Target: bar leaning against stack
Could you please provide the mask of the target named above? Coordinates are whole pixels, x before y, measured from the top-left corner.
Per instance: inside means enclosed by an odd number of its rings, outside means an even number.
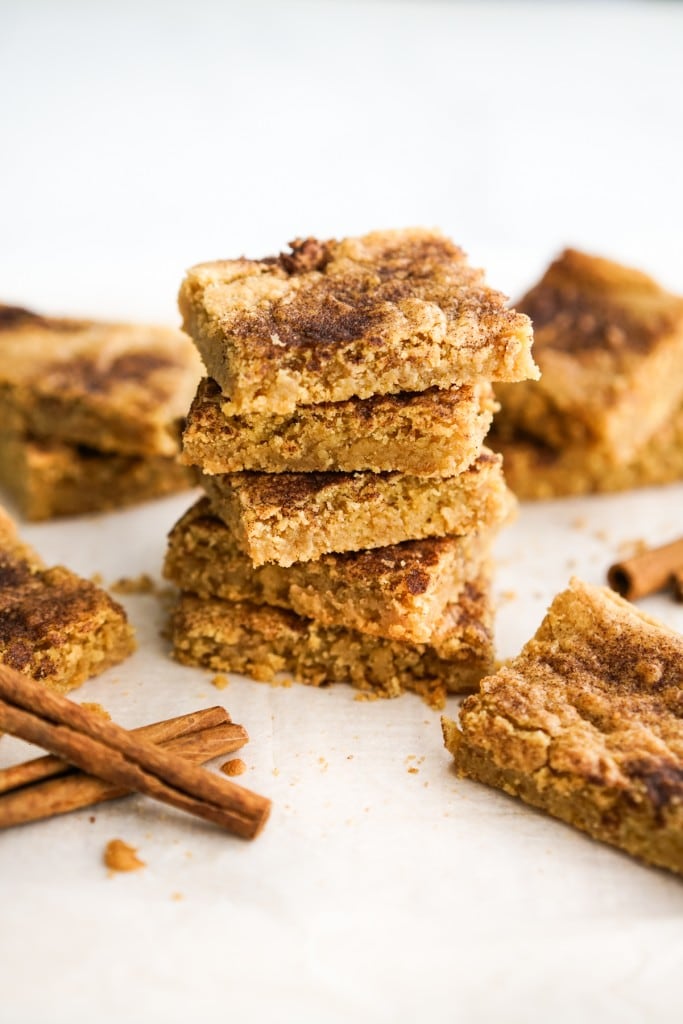
[[[514,507],[497,457],[482,447],[494,410],[491,382],[536,376],[528,317],[506,309],[503,296],[486,286],[482,273],[469,267],[463,252],[438,232],[417,229],[381,232],[339,242],[297,241],[280,257],[205,263],[190,270],[179,293],[184,326],[196,344],[209,374],[199,387],[183,436],[184,461],[201,469],[206,496],[171,531],[165,573],[182,591],[172,626],[175,657],[183,662],[270,679],[280,670],[314,686],[342,680],[376,696],[393,696],[410,689],[441,705],[447,692],[470,691],[493,664],[490,549],[493,536]]]

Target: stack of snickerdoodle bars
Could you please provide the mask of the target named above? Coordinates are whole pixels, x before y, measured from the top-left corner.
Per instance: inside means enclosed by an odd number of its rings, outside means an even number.
[[[492,538],[513,507],[498,457],[481,446],[494,410],[491,381],[516,381],[535,375],[529,318],[505,308],[503,296],[486,286],[482,273],[469,267],[461,250],[436,231],[409,230],[380,232],[339,242],[298,241],[287,254],[261,260],[242,259],[197,265],[188,273],[179,294],[184,323],[209,371],[194,400],[183,439],[184,461],[201,469],[206,496],[173,527],[165,573],[183,591],[172,621],[174,652],[179,661],[268,679],[281,670],[313,685],[342,680],[383,697],[414,689],[439,704],[447,693],[470,690],[492,665],[489,551]]]

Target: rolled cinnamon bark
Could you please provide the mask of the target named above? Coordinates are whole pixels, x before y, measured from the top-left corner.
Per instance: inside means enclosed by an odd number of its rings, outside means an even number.
[[[130,730],[132,734],[158,745],[163,745],[172,739],[213,727],[230,723],[230,716],[224,708],[216,706]],[[74,768],[65,761],[53,755],[45,755],[40,757],[0,770],[0,794],[12,791],[23,786],[75,772]]]
[[[59,815],[121,797],[130,793],[124,788],[65,766],[68,772],[5,793],[0,799],[0,828],[26,823]],[[242,726],[226,723],[162,741],[163,748],[194,764],[201,764],[211,759],[239,749],[249,740],[246,731]]]
[[[679,570],[683,570],[683,537],[669,544],[650,549],[629,559],[613,564],[608,570],[607,577],[610,587],[627,599],[633,601],[667,587],[673,574]]]
[[[217,824],[244,838],[253,838],[260,832],[270,812],[270,800],[184,761],[177,756],[133,735],[115,724],[87,711],[71,701],[49,690],[44,685],[0,664],[0,729],[39,745],[85,771],[124,789],[140,792]]]

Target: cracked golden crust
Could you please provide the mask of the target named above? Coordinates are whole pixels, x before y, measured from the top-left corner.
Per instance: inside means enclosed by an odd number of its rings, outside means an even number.
[[[52,440],[56,439],[122,453],[172,455],[178,451],[180,422],[185,415],[200,376],[201,361],[189,340],[179,331],[165,327],[43,317],[26,310],[0,305],[0,412],[4,430]]]
[[[480,693],[463,703],[459,729],[451,721],[444,724],[445,739],[459,773],[502,788],[584,830],[648,861],[683,874],[683,637],[649,617],[606,588],[592,587],[574,578],[568,589],[556,597],[536,635],[510,664],[482,682]]]
[[[256,566],[270,561],[286,567],[297,561],[311,561],[326,553],[376,548],[424,537],[459,535],[494,528],[511,515],[515,502],[504,481],[500,458],[485,450],[465,472],[449,478],[421,478],[398,473],[259,474],[245,473],[203,477],[202,484],[210,499],[214,513],[223,520]]]
[[[485,382],[442,390],[434,388],[418,393],[386,395],[299,407],[294,414],[282,415],[263,413],[227,417],[221,409],[222,395],[216,383],[207,377],[200,385],[191,408],[183,435],[183,461],[210,474],[246,471],[285,472],[369,471],[374,472],[398,471],[420,476],[451,476],[465,469],[477,456],[496,408],[490,383]]]
[[[448,607],[429,644],[413,644],[376,637],[340,627],[325,626],[280,608],[199,598],[188,593],[181,596],[172,618],[173,655],[181,662],[221,671],[240,672],[262,681],[272,680],[277,673],[285,672],[300,682],[318,686],[341,681],[380,697],[395,697],[406,691],[416,691],[434,706],[443,706],[447,693],[470,692],[492,664],[491,610],[488,581],[483,578],[467,585],[459,601]]]
[[[568,249],[550,266],[538,284],[517,305],[532,318],[535,338],[534,351],[543,375],[538,382],[495,387],[503,409],[497,419],[502,428],[522,430],[560,450],[569,444],[599,445],[612,463],[622,464],[631,460],[639,447],[655,434],[683,399],[683,377],[679,372],[683,354],[683,298],[669,293],[644,274],[609,261]]]
[[[123,609],[95,584],[82,579],[63,567],[43,568],[39,557],[19,540],[8,517],[0,509],[0,662],[44,682],[53,689],[66,692],[128,656],[135,648],[133,633]]]
[[[487,443],[503,456],[506,482],[520,500],[533,500],[592,493],[608,493],[649,486],[666,484],[683,479],[683,405],[668,422],[644,445],[640,447],[630,462],[615,466],[598,446],[577,444],[569,445],[562,450],[556,450],[531,437],[514,432],[501,439],[495,431],[487,436]]]
[[[462,251],[437,231],[412,229],[374,233],[358,238],[322,242],[312,239],[293,243],[291,253],[263,260],[230,260],[201,264],[189,270],[181,288],[179,300],[185,328],[195,341],[211,377],[218,382],[229,401],[226,412],[236,415],[252,412],[288,413],[301,405],[453,385],[478,379],[517,380],[538,375],[530,353],[531,331],[528,318],[506,308],[504,296],[485,285],[482,272],[469,267]]]
[[[125,507],[194,487],[196,481],[195,472],[180,464],[176,458],[158,455],[142,456],[105,452],[55,441],[44,441],[0,434],[0,483],[15,501],[23,517],[31,521],[41,521],[58,517],[107,511]]]
[[[275,565],[253,567],[250,557],[240,550],[226,525],[212,514],[209,501],[204,498],[191,508],[171,530],[163,574],[181,589],[203,597],[281,606],[325,625],[335,625],[405,641],[428,642],[447,605],[457,600],[467,582],[480,574],[488,556],[492,535],[425,539],[364,551],[324,555],[316,561],[296,564],[286,568]]]

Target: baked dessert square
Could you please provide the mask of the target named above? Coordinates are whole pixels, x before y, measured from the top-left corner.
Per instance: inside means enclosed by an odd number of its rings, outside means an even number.
[[[35,521],[118,509],[190,488],[196,484],[196,473],[179,463],[178,457],[159,455],[140,456],[100,451],[63,442],[31,439],[16,435],[0,434],[0,484],[13,499],[24,519]]]
[[[192,405],[183,435],[183,461],[211,474],[246,471],[283,472],[371,471],[375,472],[398,471],[420,476],[450,476],[462,471],[476,458],[491,423],[495,405],[491,383],[468,384],[446,389],[430,388],[423,392],[386,395],[299,407],[293,414],[254,413],[228,417],[222,412],[223,396],[216,383],[208,377],[202,381]]]
[[[493,532],[456,537],[428,538],[369,550],[323,555],[315,561],[300,562],[286,568],[272,564],[254,567],[248,555],[238,546],[229,528],[212,513],[209,501],[204,497],[184,514],[170,532],[163,574],[181,590],[206,598],[217,597],[228,601],[280,606],[324,625],[342,626],[379,636],[411,642],[428,642],[447,605],[458,599],[468,581],[480,576],[488,560]]]
[[[58,692],[66,692],[129,656],[135,648],[134,636],[123,608],[95,584],[79,577],[62,566],[46,568],[36,553],[19,539],[11,519],[0,508],[0,662],[43,682]]]
[[[528,435],[513,434],[504,440],[499,439],[495,433],[488,436],[487,442],[503,456],[506,481],[517,497],[524,501],[583,494],[617,492],[635,488],[667,484],[683,479],[683,405],[676,412],[626,464],[615,464],[597,446],[575,443],[560,449],[555,449]]]
[[[45,317],[21,308],[0,305],[0,422],[4,432],[83,445],[100,450],[136,455],[176,455],[179,445],[179,426],[184,418],[201,375],[201,364],[193,345],[181,331],[164,327]]]
[[[325,553],[383,547],[411,539],[466,534],[474,530],[484,531],[500,525],[511,515],[515,502],[503,479],[500,456],[485,450],[468,469],[454,477],[440,478],[415,477],[399,473],[320,473],[284,474],[242,473],[203,477],[201,482],[210,499],[214,513],[226,523],[237,542],[256,566],[271,562],[290,567],[294,562],[315,560]]]
[[[458,774],[494,786],[652,864],[683,874],[683,637],[654,620],[606,588],[591,586],[574,579],[567,590],[556,597],[536,635],[513,661],[482,682],[480,692],[463,702],[459,725],[444,718],[444,736]]]
[[[538,375],[531,354],[532,333],[528,317],[507,308],[504,296],[485,285],[483,273],[470,267],[462,250],[437,231],[412,229],[374,233],[340,241],[296,240],[288,253],[260,260],[240,259],[204,263],[189,270],[178,296],[185,327],[197,345],[208,372],[226,395],[225,412],[231,416],[249,413],[290,414],[298,406],[407,391],[412,392],[480,380],[520,380]]]
[[[495,388],[503,408],[496,420],[499,432],[522,431],[559,450],[571,444],[596,445],[613,463],[626,464],[680,406],[683,396],[683,298],[665,291],[651,277],[616,263],[568,249],[550,266],[538,284],[517,304],[533,321],[535,338],[534,353],[542,372],[540,381]]]
[[[282,671],[300,682],[318,686],[341,681],[380,697],[394,697],[406,691],[417,692],[434,706],[443,706],[447,693],[470,692],[492,667],[491,602],[486,578],[467,584],[458,601],[447,607],[428,644],[412,644],[374,636],[342,627],[326,626],[281,608],[244,602],[234,603],[187,594],[181,596],[172,620],[173,655],[181,662],[214,670],[241,673],[266,682]]]

